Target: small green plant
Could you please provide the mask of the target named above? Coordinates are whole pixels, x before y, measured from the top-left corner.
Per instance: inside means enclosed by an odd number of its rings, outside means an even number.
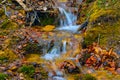
[[[8,75],[6,74],[0,73],[0,80],[6,80],[7,77],[8,79]]]
[[[3,56],[0,56],[0,61],[8,60],[8,58]]]
[[[98,80],[96,78],[89,74],[86,74],[84,75],[82,80]]]
[[[29,66],[25,65],[20,68],[20,72],[21,72],[29,76],[32,76],[34,74],[35,70],[35,68],[31,65],[27,65]]]

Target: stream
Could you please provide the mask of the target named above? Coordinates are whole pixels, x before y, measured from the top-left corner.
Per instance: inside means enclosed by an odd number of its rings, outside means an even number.
[[[64,34],[66,35],[60,36],[54,35],[54,37],[51,37],[55,39],[55,40],[51,49],[48,51],[50,44],[50,42],[48,42],[47,46],[43,48],[43,53],[44,55],[40,58],[42,58],[51,62],[50,67],[51,65],[53,72],[49,71],[48,77],[49,75],[49,80],[67,80],[66,77],[67,77],[63,71],[59,70],[56,64],[56,61],[58,61],[57,59],[63,60],[67,59],[72,60],[72,58],[73,60],[72,55],[76,53],[75,49],[79,48],[80,41],[81,43],[82,41],[82,37],[81,39],[77,38],[75,39],[73,36],[75,35],[72,33],[76,33],[81,26],[80,25],[76,25],[77,17],[77,15],[72,12],[71,8],[67,7],[66,4],[67,3],[58,3],[61,5],[56,7],[59,9],[60,15],[60,26],[57,28],[55,29],[59,32],[61,32],[61,34],[61,35]],[[69,36],[65,36],[68,35],[65,33],[68,33]],[[54,71],[55,72],[55,76],[54,73],[53,73]],[[60,34],[60,33],[57,33],[59,34]]]

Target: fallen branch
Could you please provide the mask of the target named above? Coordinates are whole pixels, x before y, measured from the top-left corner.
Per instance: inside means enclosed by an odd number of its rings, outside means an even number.
[[[4,4],[6,1],[7,0],[4,0],[0,3]]]
[[[32,8],[28,8],[23,2],[22,0],[16,0],[16,2],[17,2],[22,6],[25,11],[32,11],[33,9]]]

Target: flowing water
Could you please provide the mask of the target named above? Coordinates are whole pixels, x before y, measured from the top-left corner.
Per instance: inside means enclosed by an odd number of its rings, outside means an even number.
[[[70,8],[66,6],[66,3],[59,3],[59,6],[55,6],[59,9],[60,15],[60,25],[58,29],[57,27],[57,30],[68,31],[74,33],[76,33],[78,29],[79,27],[80,29],[80,25],[76,25],[77,18],[77,14],[76,16],[71,9],[71,6]],[[63,43],[62,50],[61,52],[60,49],[60,44],[59,46],[60,41],[63,41],[61,40],[60,39],[59,37],[59,40],[54,42],[54,46],[51,51],[50,51],[46,53],[44,53],[46,54],[42,57],[47,60],[52,60],[57,57],[59,57],[60,53],[66,53],[67,52],[66,47],[66,41],[63,42],[62,45]],[[49,43],[48,46],[50,45]],[[45,51],[44,49],[44,51],[43,54]]]
[[[63,41],[62,53],[66,53],[66,41]]]
[[[61,30],[68,31],[74,33],[76,33],[78,29],[80,26],[81,25],[76,25],[77,17],[78,16],[74,14],[71,8],[67,7],[67,9],[64,3],[62,6],[58,6],[58,7],[60,14],[60,25],[58,29],[57,27],[57,30]]]
[[[48,50],[50,47],[50,42],[48,42],[47,48],[46,46],[43,50],[43,52],[45,55],[41,57],[45,59],[45,60],[49,60],[52,61],[51,67],[52,66],[56,68],[53,68],[53,70],[56,74],[57,75],[53,75],[50,71],[48,75],[50,76],[48,77],[53,76],[51,80],[67,80],[62,76],[60,76],[64,74],[59,70],[58,71],[56,64],[54,62],[56,58],[60,57],[62,59],[61,55],[63,54],[67,54],[66,53],[68,50],[72,50],[73,46],[72,48],[73,45],[72,42],[67,42],[69,41],[64,40],[60,37],[58,37],[54,36],[54,38],[58,40],[54,41],[54,45],[51,50],[48,51]],[[78,29],[80,26],[81,25],[76,25],[77,17],[78,16],[74,14],[71,9],[66,7],[65,4],[60,4],[63,6],[57,6],[58,10],[59,8],[60,16],[60,24],[59,28],[55,29],[58,30],[63,31],[67,31],[71,33],[76,33]],[[63,37],[65,37],[64,35]],[[69,46],[69,49],[68,48]]]

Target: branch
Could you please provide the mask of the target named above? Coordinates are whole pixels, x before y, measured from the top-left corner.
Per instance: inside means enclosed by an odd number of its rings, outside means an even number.
[[[5,15],[8,17],[10,17],[10,13],[8,12],[7,12],[5,4],[4,7]]]
[[[32,8],[28,8],[23,2],[22,0],[16,0],[16,2],[17,2],[22,6],[25,11],[29,11],[34,10]]]
[[[0,3],[4,4],[6,1],[7,0],[4,0]]]

